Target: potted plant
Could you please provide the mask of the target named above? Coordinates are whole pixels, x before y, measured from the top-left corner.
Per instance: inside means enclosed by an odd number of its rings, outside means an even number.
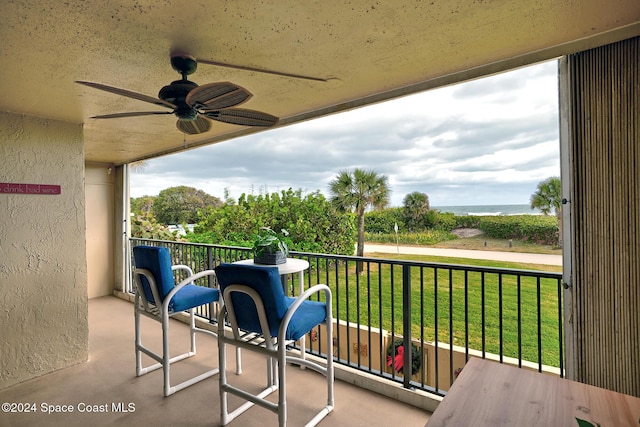
[[[281,228],[281,234],[276,233],[275,231],[268,227],[261,227],[254,240],[253,248],[254,256],[254,263],[259,264],[276,265],[285,263],[289,250],[284,238],[289,234],[287,230]]]

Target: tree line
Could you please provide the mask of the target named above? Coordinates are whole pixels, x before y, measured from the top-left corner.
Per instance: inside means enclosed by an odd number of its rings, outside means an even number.
[[[354,246],[359,257],[364,254],[365,233],[388,233],[396,227],[404,233],[415,233],[431,230],[443,231],[442,238],[451,238],[448,232],[459,226],[461,220],[451,214],[444,214],[430,208],[428,194],[416,192],[405,195],[402,208],[388,208],[390,191],[386,177],[373,171],[357,169],[351,171],[341,171],[329,185],[330,199],[318,191],[303,196],[301,190],[290,189],[275,193],[255,196],[243,194],[236,200],[230,198],[226,190],[224,201],[201,190],[185,186],[172,187],[161,191],[158,196],[147,196],[131,199],[132,223],[132,236],[165,240],[181,239],[196,242],[250,247],[257,230],[264,226],[277,230],[285,229],[289,232],[288,243],[291,250],[352,255]],[[540,209],[546,216],[553,210],[558,217],[561,205],[560,178],[552,177],[540,183],[537,190],[531,197],[531,207]],[[168,230],[167,224],[197,224],[194,232],[180,238]],[[505,226],[488,228],[504,235]]]

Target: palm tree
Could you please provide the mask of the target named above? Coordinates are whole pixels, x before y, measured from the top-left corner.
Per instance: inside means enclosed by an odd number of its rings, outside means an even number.
[[[364,256],[364,221],[365,211],[370,207],[377,209],[384,208],[388,204],[390,190],[388,186],[387,177],[382,175],[378,175],[375,171],[368,171],[356,168],[353,172],[341,171],[337,177],[330,184],[331,201],[339,211],[346,211],[355,212],[358,220],[358,234],[356,256]],[[359,265],[358,272],[362,266]]]
[[[417,230],[423,223],[423,219],[430,209],[428,194],[415,191],[406,195],[403,200],[403,211],[405,219],[410,230]]]
[[[561,181],[559,177],[550,177],[538,184],[536,192],[531,197],[531,208],[537,208],[545,215],[549,215],[552,210],[558,221],[558,242],[561,247],[562,245],[562,230],[561,226],[562,204],[562,194]]]

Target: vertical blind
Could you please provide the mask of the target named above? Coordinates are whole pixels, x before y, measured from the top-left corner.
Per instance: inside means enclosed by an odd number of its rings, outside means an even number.
[[[640,146],[640,37],[568,56],[570,130],[569,143],[572,183],[571,191],[573,274],[571,315],[575,380],[640,397]]]

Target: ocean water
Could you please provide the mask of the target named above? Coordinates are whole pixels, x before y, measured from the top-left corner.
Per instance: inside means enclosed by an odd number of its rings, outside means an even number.
[[[542,213],[537,209],[531,209],[530,205],[526,204],[512,204],[510,205],[482,205],[460,206],[432,206],[433,209],[436,209],[441,212],[449,212],[459,216],[466,215],[474,215],[478,216],[483,215],[490,215],[494,216],[501,215],[521,215],[525,214],[532,215],[541,215]]]

